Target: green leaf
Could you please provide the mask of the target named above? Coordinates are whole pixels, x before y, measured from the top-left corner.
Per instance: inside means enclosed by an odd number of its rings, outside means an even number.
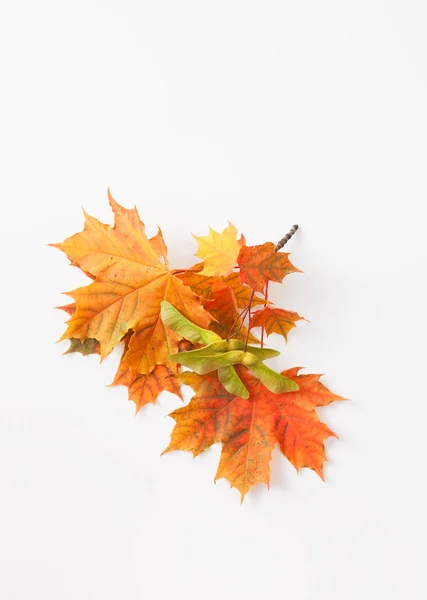
[[[173,305],[166,301],[160,302],[161,308],[161,317],[164,325],[168,327],[186,339],[193,343],[204,344],[208,344],[222,339],[220,336],[213,332],[202,328],[194,324],[181,314]]]
[[[242,398],[246,400],[249,396],[249,393],[246,387],[241,380],[237,374],[233,366],[227,367],[222,367],[218,369],[218,378],[224,387],[229,393]]]
[[[253,366],[248,367],[253,374],[260,379],[264,386],[271,392],[275,394],[297,391],[301,388],[296,383],[290,379],[274,371],[262,363],[261,362]]]

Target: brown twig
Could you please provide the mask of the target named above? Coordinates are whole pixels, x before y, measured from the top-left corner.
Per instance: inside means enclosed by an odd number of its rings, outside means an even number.
[[[293,226],[289,231],[277,244],[275,250],[276,252],[280,250],[293,236],[295,234],[299,227],[298,225],[293,225]]]

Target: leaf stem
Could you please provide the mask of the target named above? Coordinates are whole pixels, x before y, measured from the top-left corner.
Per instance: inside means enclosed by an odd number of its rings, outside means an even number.
[[[269,282],[267,281],[265,289],[265,294],[264,292],[265,300],[264,306],[265,308],[268,304],[268,294]],[[261,336],[260,345],[262,349],[264,345],[264,338],[265,328],[266,327],[262,326],[261,332]]]
[[[244,350],[246,351],[247,346],[249,338],[251,325],[251,310],[253,299],[256,290],[252,290],[248,306],[248,322],[247,333],[245,341],[245,345]],[[239,327],[241,328],[243,324],[243,319]]]
[[[248,310],[248,304],[238,315],[230,328],[226,339],[228,340],[232,335],[234,332],[234,330],[239,320],[242,318],[244,319]]]

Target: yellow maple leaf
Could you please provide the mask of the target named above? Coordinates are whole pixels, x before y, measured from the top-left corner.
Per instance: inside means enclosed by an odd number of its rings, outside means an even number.
[[[226,276],[230,274],[236,265],[238,256],[243,239],[237,240],[237,229],[233,224],[229,223],[222,233],[217,232],[211,228],[208,236],[193,236],[196,240],[198,244],[198,251],[196,255],[204,260],[204,266],[200,274],[207,276]]]

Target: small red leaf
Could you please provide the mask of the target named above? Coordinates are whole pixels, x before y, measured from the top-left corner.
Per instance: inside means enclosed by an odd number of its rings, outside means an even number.
[[[252,246],[243,246],[240,251],[237,262],[240,267],[240,280],[251,288],[262,293],[268,281],[282,282],[283,278],[287,275],[293,272],[301,272],[297,268],[293,266],[288,257],[289,254],[275,251],[275,244],[268,242],[262,245]]]
[[[266,307],[253,313],[251,319],[251,327],[265,327],[267,334],[276,333],[283,336],[287,341],[287,335],[292,328],[296,326],[295,322],[304,319],[295,312],[289,311],[283,309]]]

